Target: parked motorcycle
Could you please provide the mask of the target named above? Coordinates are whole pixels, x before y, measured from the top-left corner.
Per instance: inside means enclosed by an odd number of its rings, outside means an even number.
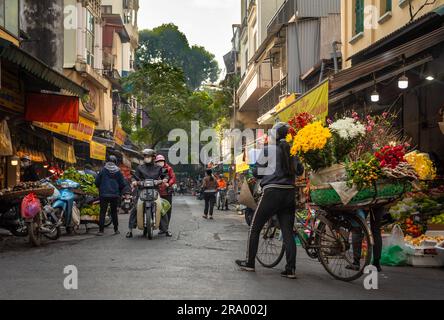
[[[131,192],[127,192],[122,196],[121,205],[121,209],[124,214],[131,214],[129,213],[133,210],[134,204],[134,197],[132,193]]]
[[[74,225],[72,220],[73,214],[73,209],[75,205],[75,193],[72,191],[80,187],[79,183],[69,180],[59,180],[57,183],[60,189],[60,194],[58,198],[53,202],[52,207],[54,211],[55,216],[61,219],[62,223],[65,228],[67,233],[70,234],[72,233]]]
[[[158,190],[158,186],[163,182],[160,180],[146,179],[146,180],[138,182],[138,187],[140,191],[139,200],[137,206],[137,213],[138,225],[139,229],[143,229],[143,235],[150,240],[154,239],[153,238],[154,232],[157,229],[160,222],[160,216],[159,212],[160,208],[157,207],[160,196]]]
[[[0,228],[7,230],[15,236],[20,237],[24,237],[28,236],[28,232],[26,224],[21,215],[20,208],[20,203],[21,199],[16,199],[18,200],[5,202],[0,202]]]

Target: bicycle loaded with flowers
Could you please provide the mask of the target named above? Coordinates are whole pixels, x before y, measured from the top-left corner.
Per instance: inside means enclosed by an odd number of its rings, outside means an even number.
[[[291,154],[300,158],[309,172],[310,190],[311,201],[320,206],[357,207],[391,202],[399,198],[421,180],[433,180],[436,175],[436,170],[427,155],[414,149],[397,129],[394,125],[396,114],[389,113],[373,116],[369,115],[359,116],[355,111],[332,120],[328,120],[326,124],[312,115],[305,113],[299,114],[289,121],[291,128],[286,140],[291,144]]]

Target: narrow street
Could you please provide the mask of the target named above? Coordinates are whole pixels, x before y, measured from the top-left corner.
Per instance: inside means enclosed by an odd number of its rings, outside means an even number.
[[[317,261],[310,260],[302,251],[298,252],[297,274],[299,279],[294,281],[279,278],[280,268],[269,270],[259,267],[256,274],[239,272],[233,262],[244,255],[248,229],[242,217],[232,212],[218,212],[214,221],[206,221],[201,218],[203,204],[191,197],[176,197],[174,204],[174,220],[172,224],[173,238],[158,237],[152,242],[137,236],[130,240],[125,239],[127,216],[120,216],[122,234],[114,237],[108,229],[105,237],[99,238],[94,235],[97,230],[91,230],[91,234],[68,237],[64,236],[57,242],[47,242],[40,248],[32,248],[22,239],[13,238],[0,231],[0,299],[197,299],[286,299],[444,299],[444,269],[386,268],[379,279],[379,290],[368,291],[364,289],[362,279],[353,283],[343,283],[332,279]],[[76,265],[79,273],[79,289],[74,291],[65,290],[63,286],[64,268],[69,265]]]

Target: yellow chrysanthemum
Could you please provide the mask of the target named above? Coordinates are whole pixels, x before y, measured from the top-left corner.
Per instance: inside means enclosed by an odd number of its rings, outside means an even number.
[[[299,131],[293,141],[293,146],[290,152],[294,155],[301,153],[306,153],[310,151],[317,150],[322,150],[325,146],[332,135],[329,129],[324,127],[321,122],[315,122],[308,125]]]
[[[410,153],[405,156],[405,160],[412,166],[418,175],[421,180],[432,180],[436,178],[436,169],[427,154],[421,153],[415,151]]]
[[[293,136],[290,134],[289,133],[286,137],[287,144],[288,143],[289,143],[293,141]]]

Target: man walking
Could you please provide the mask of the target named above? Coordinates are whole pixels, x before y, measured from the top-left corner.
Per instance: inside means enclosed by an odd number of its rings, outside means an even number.
[[[172,187],[176,182],[176,177],[172,167],[167,164],[164,156],[158,155],[155,161],[157,166],[161,167],[163,171],[163,175],[165,176],[169,183],[165,183],[160,186],[159,191],[161,198],[167,200],[171,205],[171,207],[166,215],[162,218],[160,228],[160,234],[164,234],[168,237],[173,237],[169,230],[169,226],[171,222],[172,206],[173,192],[174,192]]]
[[[111,216],[114,227],[114,231],[116,235],[120,234],[118,227],[118,208],[119,200],[122,194],[127,187],[125,180],[117,164],[117,158],[114,156],[110,156],[108,161],[97,177],[95,183],[99,189],[100,201],[100,215],[98,236],[103,236],[104,230],[105,219],[109,206],[111,211]]]

